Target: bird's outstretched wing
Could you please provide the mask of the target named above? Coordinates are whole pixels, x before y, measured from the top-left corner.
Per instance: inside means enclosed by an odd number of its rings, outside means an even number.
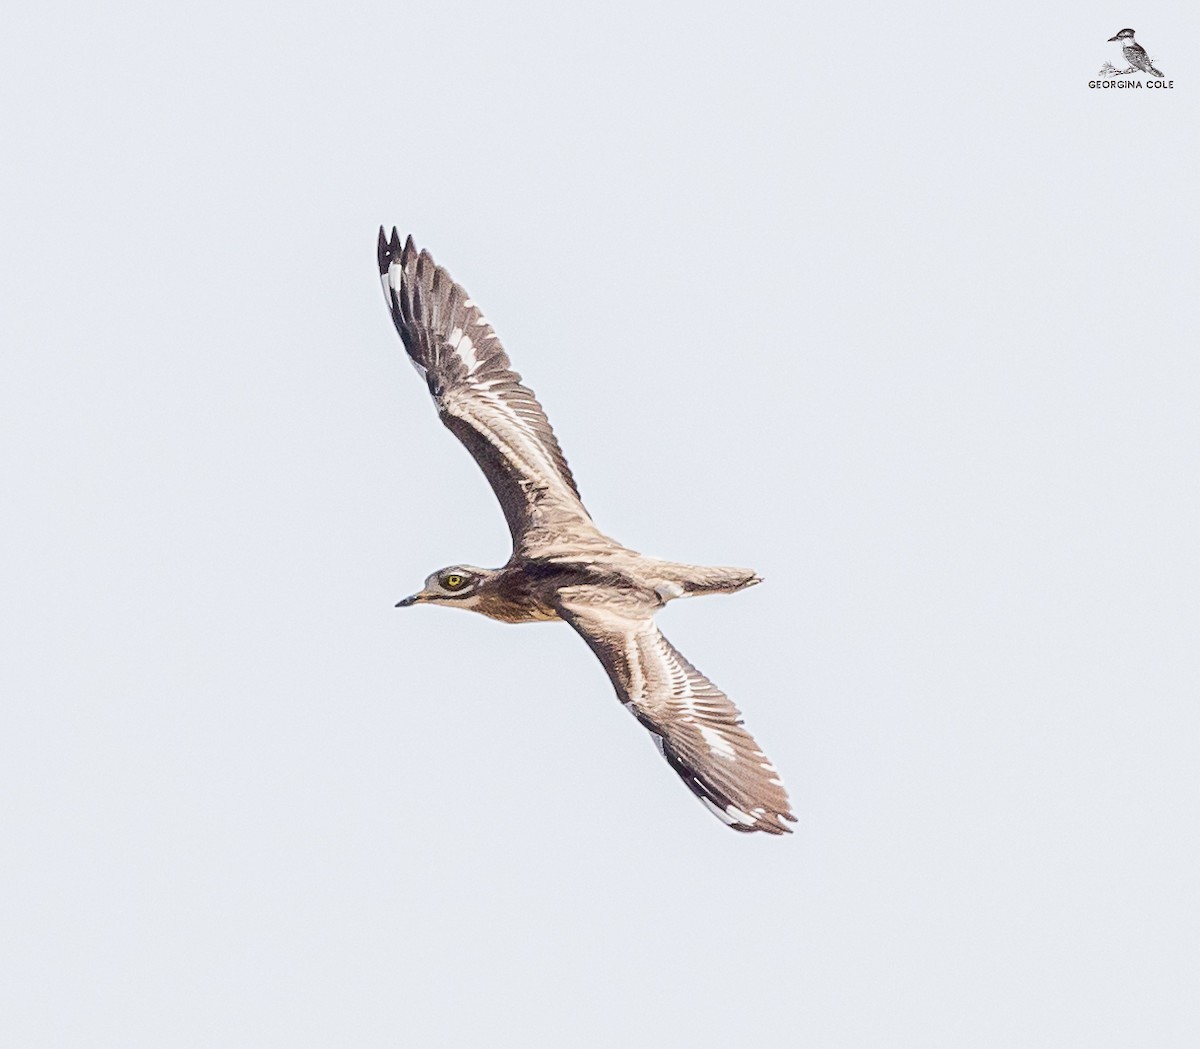
[[[651,734],[658,750],[690,789],[722,822],[740,832],[790,833],[785,821],[795,822],[779,773],[742,725],[740,712],[721,690],[695,668],[662,635],[651,618],[633,608],[613,607],[610,601],[589,601],[585,588],[566,588],[560,593],[559,612],[585,640],[607,670],[620,700]]]
[[[392,316],[411,361],[426,382],[442,420],[478,462],[501,504],[516,549],[528,556],[549,554],[565,540],[576,544],[600,537],[579,497],[573,477],[546,416],[532,391],[522,384],[491,325],[461,287],[424,251],[418,252],[410,235],[403,247],[394,228],[390,240],[380,228],[378,254],[382,285]]]

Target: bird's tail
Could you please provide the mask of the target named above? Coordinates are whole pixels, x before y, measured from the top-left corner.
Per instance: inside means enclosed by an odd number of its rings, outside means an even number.
[[[680,591],[676,596],[696,596],[719,593],[733,593],[760,583],[763,579],[753,570],[744,568],[688,565],[669,562],[660,562],[656,567],[669,585],[678,586]]]
[[[1153,76],[1160,78],[1164,78],[1164,74],[1157,70],[1153,65],[1149,65],[1148,72]]]

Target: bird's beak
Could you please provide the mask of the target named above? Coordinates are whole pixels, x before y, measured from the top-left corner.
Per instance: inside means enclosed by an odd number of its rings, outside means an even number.
[[[1118,36],[1114,36],[1108,39],[1108,42],[1114,42],[1118,40]]]
[[[396,608],[407,607],[422,602],[424,599],[424,591],[405,598],[398,602],[395,606]]]

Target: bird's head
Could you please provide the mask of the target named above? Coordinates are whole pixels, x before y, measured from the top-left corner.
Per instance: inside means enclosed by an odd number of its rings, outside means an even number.
[[[405,607],[420,603],[450,605],[457,605],[469,608],[476,604],[481,587],[496,573],[490,570],[468,565],[455,565],[441,569],[428,577],[422,590],[398,602],[396,607]]]
[[[1132,40],[1135,35],[1135,31],[1130,28],[1125,28],[1109,39],[1109,42],[1114,42],[1124,40]]]

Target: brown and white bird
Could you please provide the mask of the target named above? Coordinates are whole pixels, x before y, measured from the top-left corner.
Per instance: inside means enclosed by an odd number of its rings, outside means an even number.
[[[407,353],[429,389],[441,419],[478,462],[500,502],[512,536],[513,552],[507,564],[496,570],[456,564],[429,575],[422,590],[397,605],[436,604],[468,609],[507,623],[565,620],[581,635],[604,666],[622,703],[648,731],[661,754],[696,796],[725,824],[741,832],[786,833],[794,819],[779,773],[743,726],[739,709],[660,634],[652,616],[671,600],[686,596],[737,592],[762,580],[750,569],[691,566],[645,557],[608,538],[592,523],[543,408],[515,371],[490,324],[460,286],[409,238],[403,246],[394,228],[390,239],[379,229],[378,259],[384,294]]]
[[[1136,42],[1134,29],[1126,28],[1121,30],[1107,41],[1121,43],[1123,56],[1129,64],[1130,70],[1136,69],[1158,78],[1163,78],[1164,74],[1159,71],[1154,67],[1148,54],[1142,46]]]

